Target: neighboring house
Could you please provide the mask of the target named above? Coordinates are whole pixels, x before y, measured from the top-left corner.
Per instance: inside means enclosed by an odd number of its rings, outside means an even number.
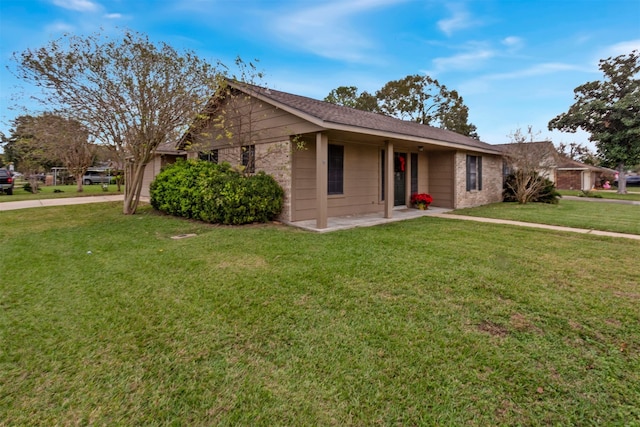
[[[504,153],[504,175],[506,176],[519,167],[528,170],[536,170],[542,176],[556,183],[556,169],[558,161],[558,153],[555,147],[551,141],[536,141],[532,142],[527,142],[500,144],[493,145],[498,149]]]
[[[513,168],[511,164],[524,164],[530,170],[536,169],[543,176],[554,182],[557,189],[572,190],[582,190],[587,191],[596,187],[600,187],[606,176],[613,176],[614,171],[581,163],[558,153],[555,147],[551,141],[530,142],[505,144],[498,144],[494,146],[498,148],[505,154],[505,176],[509,174]],[[515,157],[514,161],[509,162],[509,157]]]
[[[430,193],[433,197],[433,207],[460,208],[502,201],[502,153],[492,145],[449,131],[368,112],[353,109],[279,91],[230,81],[234,95],[233,99],[218,100],[208,113],[218,118],[220,113],[227,114],[224,131],[210,123],[196,126],[181,139],[177,149],[189,149],[188,158],[205,157],[212,161],[227,162],[253,170],[262,170],[275,177],[285,191],[285,206],[280,218],[286,222],[315,220],[317,228],[327,228],[327,217],[376,213],[390,219],[396,206],[408,207],[412,193]],[[145,188],[159,168],[154,163],[153,172],[147,173]],[[234,136],[235,144],[224,136]],[[230,104],[240,100],[241,106]],[[234,115],[231,110],[243,112]]]
[[[174,143],[166,143],[161,145],[155,150],[155,154],[151,161],[146,165],[143,180],[143,185],[141,189],[141,197],[149,197],[149,185],[158,174],[164,166],[174,163],[179,158],[187,159],[187,152],[176,148]]]
[[[610,185],[613,185],[613,178],[615,171],[586,164],[576,161],[564,156],[559,156],[556,169],[556,188],[566,190],[581,190],[588,191],[594,188],[600,188],[606,179],[611,180]]]

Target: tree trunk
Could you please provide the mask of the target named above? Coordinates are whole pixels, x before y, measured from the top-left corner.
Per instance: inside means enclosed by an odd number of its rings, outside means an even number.
[[[620,194],[627,194],[626,185],[626,176],[625,171],[624,164],[622,161],[618,166],[618,188],[617,193]]]
[[[32,176],[31,178],[27,179],[31,186],[31,191],[33,194],[37,194],[39,189],[39,182],[37,177],[33,178]]]
[[[77,192],[83,192],[83,174],[81,174],[75,176],[77,184]]]
[[[146,164],[140,164],[136,165],[130,165],[130,172],[128,175],[128,179],[125,190],[125,196],[123,210],[124,215],[132,215],[136,212],[139,201],[144,175]]]

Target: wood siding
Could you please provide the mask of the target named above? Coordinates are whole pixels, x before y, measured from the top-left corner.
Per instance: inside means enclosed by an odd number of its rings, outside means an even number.
[[[303,134],[323,130],[313,124],[285,111],[250,97],[249,99],[242,99],[247,105],[243,107],[235,107],[226,115],[224,121],[225,128],[223,132],[214,125],[209,125],[204,131],[200,132],[199,137],[192,141],[192,149],[199,151],[204,151],[255,144],[260,144],[288,140],[290,136]]]
[[[334,142],[329,139],[329,144],[338,144],[344,146],[344,191],[342,195],[329,195],[327,205],[328,217],[378,212],[384,210],[380,200],[380,151],[378,147],[369,145]],[[292,182],[293,194],[291,202],[292,210],[292,221],[316,219],[316,182],[315,142],[307,141],[305,150],[298,150],[294,152]]]
[[[429,193],[433,198],[433,207],[454,208],[454,187],[455,179],[454,160],[455,152],[430,152],[428,155],[428,185]],[[464,176],[461,178],[464,180]]]
[[[160,172],[162,168],[166,165],[175,163],[178,158],[186,158],[182,155],[158,154],[153,157],[151,161],[146,165],[143,176],[143,181],[141,191],[141,197],[150,197],[150,184]]]

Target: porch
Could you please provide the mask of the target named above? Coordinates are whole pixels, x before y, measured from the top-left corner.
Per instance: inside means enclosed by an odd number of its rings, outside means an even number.
[[[317,228],[317,222],[315,219],[309,220],[286,222],[288,225],[315,232],[323,233],[360,227],[367,227],[416,218],[435,215],[452,211],[450,208],[430,207],[426,210],[422,210],[410,208],[403,206],[393,207],[393,214],[391,218],[385,218],[384,212],[361,214],[327,218],[327,224],[326,228]]]

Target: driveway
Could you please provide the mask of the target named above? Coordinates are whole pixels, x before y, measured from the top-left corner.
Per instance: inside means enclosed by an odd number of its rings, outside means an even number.
[[[72,205],[94,203],[116,201],[124,201],[124,195],[106,195],[104,196],[92,196],[78,197],[64,198],[48,199],[30,200],[10,202],[4,202],[0,203],[0,211],[4,211],[22,209],[40,207]]]

